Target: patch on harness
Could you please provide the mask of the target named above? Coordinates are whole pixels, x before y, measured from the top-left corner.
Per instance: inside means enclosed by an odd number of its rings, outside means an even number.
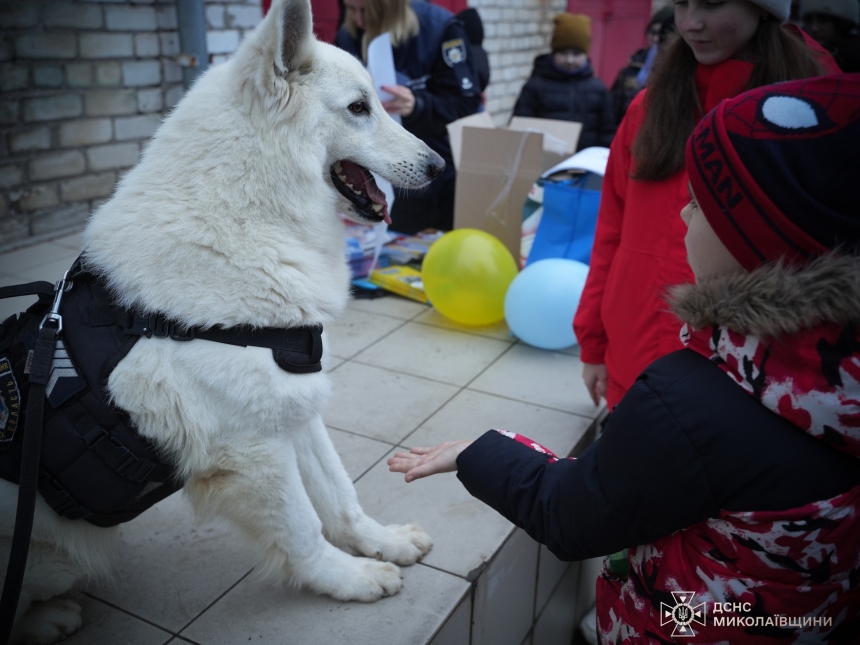
[[[74,395],[86,388],[86,384],[76,370],[62,340],[58,340],[56,346],[51,367],[51,373],[46,388],[46,397],[48,401],[55,409],[64,402]]]
[[[21,398],[17,383],[14,377],[9,359],[3,357],[0,361],[0,442],[9,442],[13,440],[19,422],[21,409]]]

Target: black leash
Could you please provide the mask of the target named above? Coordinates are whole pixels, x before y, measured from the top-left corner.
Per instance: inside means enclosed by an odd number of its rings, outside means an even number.
[[[0,287],[0,299],[22,296],[33,295],[51,295],[55,293],[55,285],[45,281],[38,281],[24,284]]]
[[[71,285],[64,276],[55,289],[54,303],[51,310],[42,321],[31,364],[25,434],[22,441],[22,455],[15,523],[6,575],[0,600],[0,644],[8,643],[14,622],[26,567],[35,510],[43,429],[43,418],[46,386],[49,380],[57,340],[62,330],[62,320],[59,309],[63,294]],[[30,295],[36,293],[44,293],[44,283],[32,283],[28,285],[21,285],[15,295]],[[42,287],[35,291],[23,292],[28,287]]]

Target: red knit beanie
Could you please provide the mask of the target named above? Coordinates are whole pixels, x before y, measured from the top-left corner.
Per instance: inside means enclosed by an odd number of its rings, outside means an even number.
[[[686,163],[689,179],[699,207],[722,242],[746,270],[783,258],[790,262],[802,262],[833,249],[852,254],[860,254],[860,74],[840,74],[760,87],[720,103],[697,125],[687,144]]]

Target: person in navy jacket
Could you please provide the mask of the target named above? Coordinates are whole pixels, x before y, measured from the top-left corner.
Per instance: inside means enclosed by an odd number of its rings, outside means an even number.
[[[387,32],[391,35],[394,61],[398,85],[382,88],[395,97],[383,104],[388,113],[400,115],[404,127],[425,142],[446,160],[446,169],[430,186],[419,194],[397,191],[392,213],[392,229],[406,233],[414,233],[425,228],[453,229],[455,171],[446,128],[448,123],[477,112],[481,101],[480,81],[473,65],[470,44],[463,24],[445,9],[427,2],[403,0],[344,0],[345,20],[336,37],[335,44],[365,62],[368,44],[377,36]]]

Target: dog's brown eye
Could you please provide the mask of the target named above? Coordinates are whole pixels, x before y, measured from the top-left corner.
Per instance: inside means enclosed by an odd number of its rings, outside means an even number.
[[[349,105],[348,110],[354,114],[360,114],[367,111],[366,105],[364,101],[358,101]]]

